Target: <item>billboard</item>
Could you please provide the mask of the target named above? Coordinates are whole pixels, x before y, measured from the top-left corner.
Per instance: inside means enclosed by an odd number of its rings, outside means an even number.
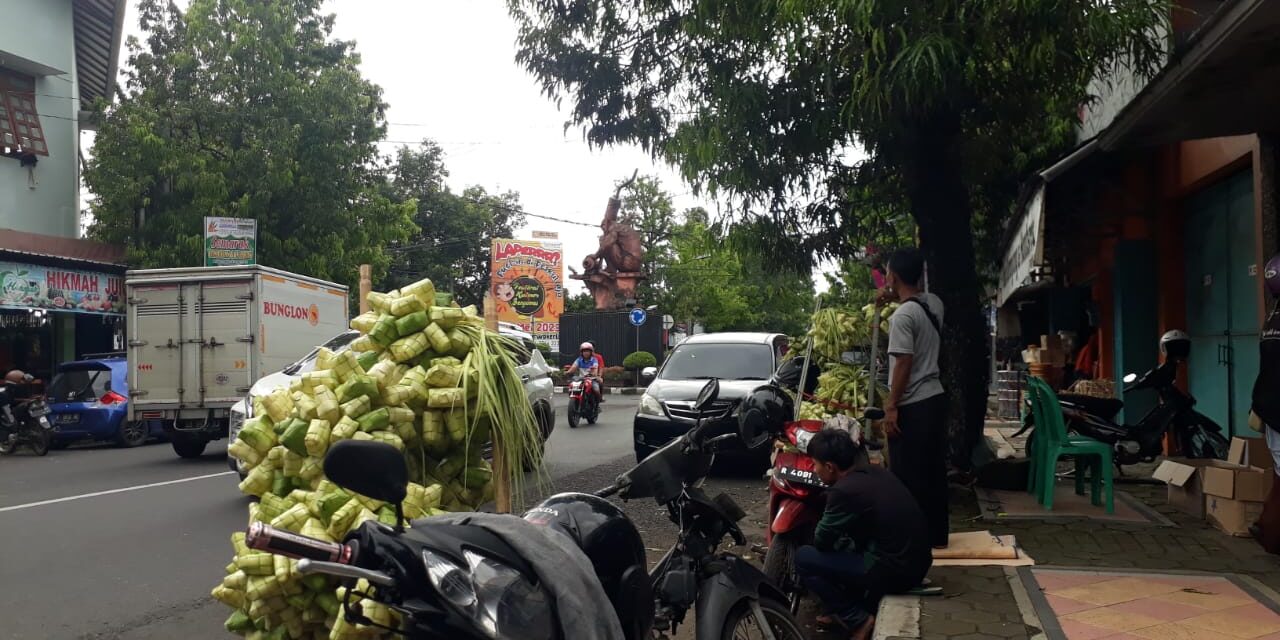
[[[559,320],[564,308],[562,245],[559,241],[533,240],[494,239],[491,246],[491,278],[490,285],[498,321],[515,324],[531,334],[534,340],[550,345],[553,352],[559,352]]]
[[[205,235],[205,266],[251,265],[256,263],[256,219],[216,217],[204,217]]]
[[[122,296],[123,280],[122,276],[107,273],[76,270],[0,261],[0,307],[18,309],[44,309],[80,313],[111,315],[122,315],[125,310],[125,301]]]

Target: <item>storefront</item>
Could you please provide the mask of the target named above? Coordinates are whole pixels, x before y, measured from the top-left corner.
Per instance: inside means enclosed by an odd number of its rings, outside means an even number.
[[[123,266],[48,255],[9,251],[0,248],[0,370],[21,369],[46,382],[50,380],[58,363],[78,359],[90,354],[123,351],[125,304],[123,297]]]

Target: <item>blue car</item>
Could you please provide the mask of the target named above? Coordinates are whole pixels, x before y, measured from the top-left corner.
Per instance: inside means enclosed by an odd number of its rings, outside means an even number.
[[[60,364],[47,393],[51,413],[49,417],[55,429],[54,444],[60,448],[78,440],[109,440],[125,447],[139,446],[151,438],[164,435],[160,421],[128,421],[128,391],[126,379],[127,364],[125,358],[112,357],[68,362]]]

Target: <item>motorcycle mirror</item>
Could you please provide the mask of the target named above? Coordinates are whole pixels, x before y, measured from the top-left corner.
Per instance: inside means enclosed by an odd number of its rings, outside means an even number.
[[[1131,384],[1137,380],[1137,376],[1134,372],[1124,375],[1123,382],[1127,384]]]
[[[699,411],[705,410],[717,399],[719,390],[719,384],[718,379],[711,378],[700,391],[695,401],[694,408]]]
[[[646,367],[642,369],[641,374],[642,378],[648,380],[653,379],[656,375],[657,371],[657,367]]]
[[[866,409],[864,413],[864,418],[870,420],[875,421],[882,420],[886,415],[884,409],[872,407]]]
[[[352,440],[345,440],[333,445],[326,456],[323,465],[324,475],[331,481],[343,488],[371,498],[395,505],[400,505],[407,495],[408,471],[404,456],[392,446],[381,442]]]

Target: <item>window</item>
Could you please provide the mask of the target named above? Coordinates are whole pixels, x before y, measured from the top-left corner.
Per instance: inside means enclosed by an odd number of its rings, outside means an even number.
[[[29,153],[48,156],[48,149],[36,109],[35,88],[34,78],[5,70],[0,70],[0,152],[7,148],[9,155],[14,156]]]
[[[90,402],[105,395],[110,389],[110,370],[103,368],[67,368],[59,372],[54,378],[48,392],[49,398],[55,402]]]

